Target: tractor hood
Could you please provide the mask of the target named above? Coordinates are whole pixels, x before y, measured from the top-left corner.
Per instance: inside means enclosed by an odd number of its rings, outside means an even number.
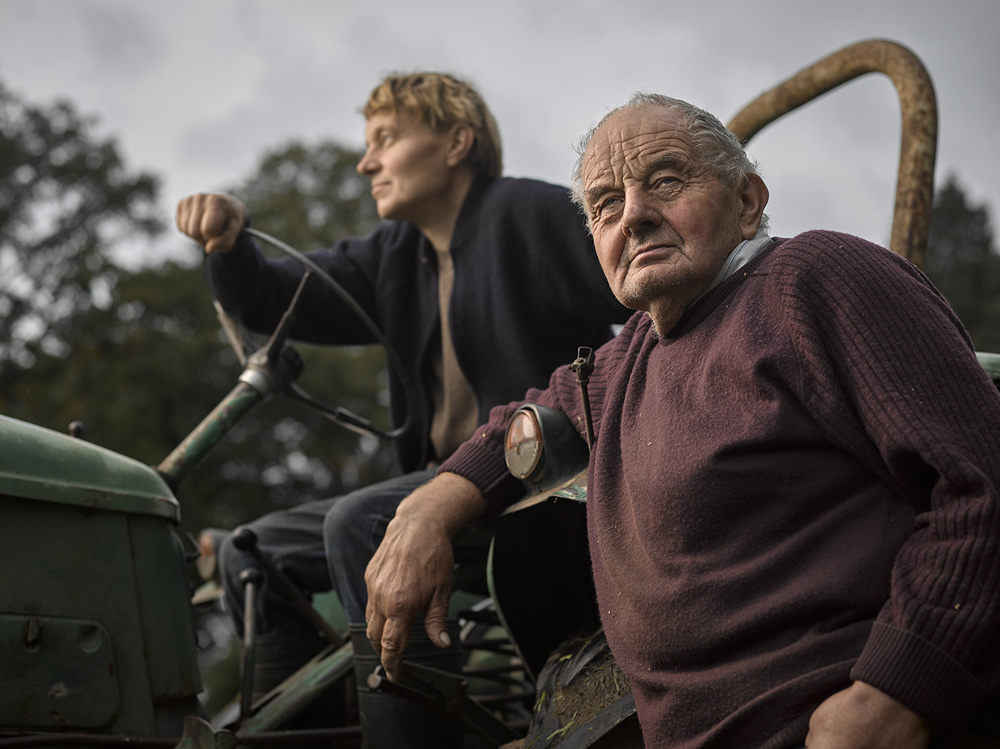
[[[179,505],[162,477],[151,467],[91,443],[8,417],[0,415],[0,503],[5,495],[94,508],[100,510],[147,514],[179,521]]]

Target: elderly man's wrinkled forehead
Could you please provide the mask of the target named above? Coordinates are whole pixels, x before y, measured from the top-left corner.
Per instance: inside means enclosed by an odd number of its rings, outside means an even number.
[[[612,115],[597,128],[586,147],[582,162],[582,177],[585,191],[590,182],[599,178],[606,179],[613,174],[620,178],[625,174],[648,167],[651,160],[655,160],[670,152],[682,154],[693,160],[695,156],[693,143],[682,116],[676,112],[662,107],[647,105],[620,110]]]

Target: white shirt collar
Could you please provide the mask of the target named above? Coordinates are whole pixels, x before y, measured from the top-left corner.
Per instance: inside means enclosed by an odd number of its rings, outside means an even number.
[[[732,274],[745,265],[762,249],[771,241],[771,237],[760,227],[753,238],[741,241],[728,256],[714,280],[699,297],[700,298],[716,287]]]

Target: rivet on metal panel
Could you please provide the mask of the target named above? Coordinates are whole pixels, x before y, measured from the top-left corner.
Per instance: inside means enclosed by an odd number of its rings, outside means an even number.
[[[42,625],[39,619],[30,618],[25,622],[24,629],[24,633],[23,642],[25,649],[30,652],[34,652],[40,649],[41,644],[40,642],[42,630]]]
[[[97,626],[90,624],[83,624],[80,628],[77,640],[77,644],[83,652],[92,653],[97,651],[101,645],[101,633]]]

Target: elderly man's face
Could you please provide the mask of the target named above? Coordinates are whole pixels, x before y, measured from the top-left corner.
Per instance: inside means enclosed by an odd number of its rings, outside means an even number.
[[[728,188],[698,160],[693,144],[677,115],[662,107],[647,106],[620,111],[603,124],[591,139],[584,156],[582,173],[585,207],[591,222],[597,254],[613,291],[621,302],[632,309],[649,311],[660,334],[667,333],[682,311],[710,285],[728,254],[742,239],[753,237],[758,221],[746,222],[741,188]]]

